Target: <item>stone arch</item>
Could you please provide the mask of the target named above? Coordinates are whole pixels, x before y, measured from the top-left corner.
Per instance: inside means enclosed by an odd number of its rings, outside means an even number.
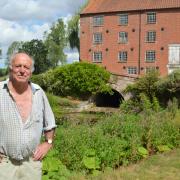
[[[95,95],[93,99],[94,99],[94,103],[95,103],[97,107],[115,107],[115,108],[119,107],[121,103],[124,99],[123,97],[117,90],[113,89],[112,88],[113,93],[112,95],[108,93],[99,93]]]

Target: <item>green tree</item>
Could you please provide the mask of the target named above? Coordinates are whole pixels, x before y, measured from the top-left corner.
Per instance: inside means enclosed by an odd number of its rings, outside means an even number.
[[[0,68],[0,77],[4,76],[8,74],[7,68]]]
[[[21,48],[23,43],[22,41],[16,41],[12,42],[12,44],[8,47],[7,54],[7,59],[5,63],[6,63],[7,66],[9,63],[10,57],[11,57],[13,53],[18,52],[19,48]]]
[[[80,45],[79,32],[79,28],[80,14],[85,7],[87,6],[88,2],[87,0],[86,2],[79,10],[79,12],[78,12],[73,16],[72,17],[68,22],[68,26],[67,33],[68,41],[71,49],[77,48],[79,55],[80,53]]]
[[[68,22],[68,41],[71,49],[77,48],[77,49],[80,54],[80,47],[79,32],[79,23],[80,15],[78,14],[74,15]]]
[[[55,24],[54,22],[51,28],[49,33],[45,32],[45,44],[47,48],[48,52],[48,59],[50,59],[53,67],[56,67],[59,63],[64,64],[66,63],[66,56],[64,52],[65,51],[63,51],[67,44],[66,34],[65,29],[65,25],[62,19],[58,19],[58,20]]]
[[[48,58],[47,60],[47,55],[48,51],[47,51],[46,47],[42,41],[42,40],[33,39],[33,40],[26,42],[24,42],[22,46],[18,51],[21,52],[25,52],[29,54],[29,55],[33,57],[34,61],[34,68],[35,66],[34,74],[38,74],[43,72],[47,70],[51,67],[51,63]]]

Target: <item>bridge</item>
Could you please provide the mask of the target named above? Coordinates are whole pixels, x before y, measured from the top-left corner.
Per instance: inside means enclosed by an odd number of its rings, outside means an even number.
[[[126,87],[130,84],[133,84],[136,78],[126,76],[122,76],[111,74],[109,82],[109,84],[111,87],[113,91],[113,95],[102,93],[96,94],[95,96],[91,97],[91,101],[95,103],[97,107],[119,107],[122,101],[124,100],[128,100],[131,96],[131,94],[125,94],[124,91]]]
[[[113,89],[120,93],[122,96],[124,100],[125,100],[129,99],[130,95],[131,94],[126,94],[123,92],[126,88],[129,85],[134,83],[134,81],[138,78],[126,76],[122,76],[113,74],[112,73],[109,81],[109,83],[112,88]]]

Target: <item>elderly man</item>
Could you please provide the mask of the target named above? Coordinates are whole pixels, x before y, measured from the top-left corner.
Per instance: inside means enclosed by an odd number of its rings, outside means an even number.
[[[54,135],[55,123],[55,119],[46,96],[43,90],[37,85],[30,82],[29,80],[32,74],[33,68],[33,61],[31,57],[24,53],[17,53],[12,56],[10,63],[9,70],[10,68],[9,79],[6,81],[0,82],[0,180],[16,180],[20,179],[25,180],[41,180],[41,161],[51,148]],[[40,143],[42,132],[44,132],[45,139],[44,142]]]

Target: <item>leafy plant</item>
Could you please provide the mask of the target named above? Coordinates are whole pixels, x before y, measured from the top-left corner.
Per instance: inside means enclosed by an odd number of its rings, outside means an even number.
[[[167,145],[161,145],[157,146],[157,148],[159,152],[163,152],[170,151],[172,149]]]
[[[147,149],[143,147],[138,147],[138,154],[143,157],[145,158],[148,157],[148,153],[149,154]]]
[[[100,169],[100,159],[97,157],[94,149],[88,149],[85,154],[82,161],[83,161],[83,163],[88,170],[90,174],[97,175]]]
[[[70,176],[71,175],[69,171],[61,162],[58,158],[57,155],[57,151],[53,150],[51,150],[48,154],[43,161],[43,165],[42,170],[43,173],[42,180],[47,180],[51,179],[56,180],[62,179],[64,177],[66,178]]]

